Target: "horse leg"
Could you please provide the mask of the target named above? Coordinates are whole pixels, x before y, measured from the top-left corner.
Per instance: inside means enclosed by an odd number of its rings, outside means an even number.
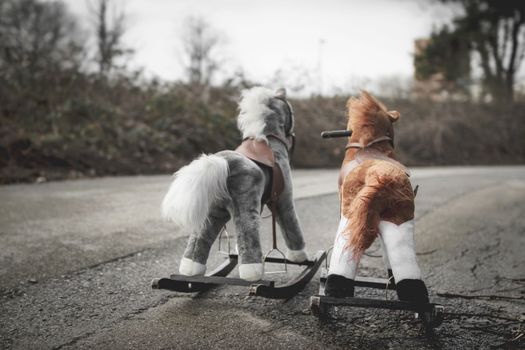
[[[422,280],[422,276],[417,261],[414,238],[414,219],[398,224],[387,221],[380,221],[379,225],[379,229],[382,240],[386,249],[388,258],[391,265],[392,271],[396,284],[397,295],[400,300],[418,303],[428,303],[428,292],[425,284]]]
[[[259,234],[260,222],[260,200],[249,195],[232,198],[233,202],[233,218],[236,229],[237,237],[237,247],[240,259],[239,272],[240,278],[250,281],[256,281],[262,279],[264,273],[263,268],[261,247]]]
[[[213,207],[210,210],[209,216],[204,228],[199,232],[195,232],[191,234],[179,268],[180,274],[191,276],[204,274],[206,269],[206,262],[208,258],[210,250],[219,233],[230,218],[229,212],[225,208]]]
[[[395,284],[395,280],[393,279],[393,275],[391,266],[386,247],[382,236],[380,235],[379,234],[379,238],[381,245],[383,253],[382,257],[383,259],[384,264],[387,271],[388,278],[393,280],[390,281]]]
[[[291,189],[283,192],[278,200],[276,208],[277,210],[277,221],[280,227],[286,245],[288,249],[286,253],[286,258],[291,261],[296,262],[302,262],[308,260],[308,256],[305,250],[305,243],[299,221],[295,210],[292,192]]]
[[[342,297],[353,297],[354,293],[354,283],[360,258],[354,255],[352,248],[346,247],[348,240],[343,234],[349,220],[342,215],[339,226],[335,239],[332,251],[329,269],[325,287],[325,293],[327,296]]]

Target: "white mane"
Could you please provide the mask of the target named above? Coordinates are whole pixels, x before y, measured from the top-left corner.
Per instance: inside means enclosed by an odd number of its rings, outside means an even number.
[[[253,87],[253,88],[242,91],[242,98],[239,104],[239,115],[237,121],[238,128],[243,133],[243,139],[249,137],[253,137],[260,140],[267,140],[263,132],[266,126],[265,117],[271,111],[268,105],[271,98],[275,97],[275,92],[270,89],[262,87]]]

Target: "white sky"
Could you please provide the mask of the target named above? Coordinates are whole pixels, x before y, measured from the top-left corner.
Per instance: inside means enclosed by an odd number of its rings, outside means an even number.
[[[227,70],[231,72],[239,67],[254,81],[269,82],[279,68],[289,73],[289,79],[300,80],[302,70],[309,71],[313,83],[325,91],[331,90],[335,87],[347,88],[367,79],[377,80],[382,77],[409,77],[413,74],[412,57],[414,39],[428,36],[434,23],[448,20],[452,16],[449,8],[430,6],[428,0],[190,0],[117,0],[128,12],[128,31],[125,37],[126,44],[137,50],[130,64],[133,67],[143,67],[147,73],[165,80],[182,79],[183,73],[178,56],[182,24],[187,16],[201,16],[226,37],[226,44],[220,49],[227,58]],[[84,28],[88,28],[86,0],[65,0],[72,11],[81,16]],[[319,61],[321,61],[321,73],[319,73]]]

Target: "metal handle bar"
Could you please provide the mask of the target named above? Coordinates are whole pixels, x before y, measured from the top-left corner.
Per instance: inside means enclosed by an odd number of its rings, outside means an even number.
[[[349,137],[352,135],[352,131],[350,130],[334,130],[332,131],[324,131],[321,133],[321,137],[324,138],[332,138],[345,137]]]

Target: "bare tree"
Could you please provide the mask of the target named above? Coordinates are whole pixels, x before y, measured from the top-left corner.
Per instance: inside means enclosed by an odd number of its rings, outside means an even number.
[[[88,2],[93,24],[95,28],[96,36],[96,50],[97,48],[96,58],[99,74],[105,76],[113,69],[118,67],[117,60],[134,52],[130,49],[125,47],[122,40],[126,30],[126,21],[127,17],[125,12],[122,8],[118,8],[114,0],[94,0],[94,2]]]
[[[209,86],[220,67],[221,61],[217,52],[218,47],[223,43],[223,39],[203,18],[197,17],[189,17],[184,22],[183,33],[181,38],[183,47],[183,55],[182,59],[186,76],[189,83],[193,85],[198,85]]]
[[[56,1],[50,2],[41,2],[34,0],[0,0],[0,68],[3,74],[18,72],[25,72],[24,76],[34,76],[38,71],[51,70],[52,66],[67,68],[79,65],[83,57],[84,49],[80,39],[80,33],[77,29],[74,18],[67,10],[64,4]]]
[[[81,34],[76,25],[75,19],[62,2],[54,1],[22,0],[0,0],[0,117],[14,118],[19,122],[24,122],[34,128],[38,125],[49,126],[56,135],[58,131],[56,120],[59,115],[55,107],[56,102],[75,80],[85,57]]]

